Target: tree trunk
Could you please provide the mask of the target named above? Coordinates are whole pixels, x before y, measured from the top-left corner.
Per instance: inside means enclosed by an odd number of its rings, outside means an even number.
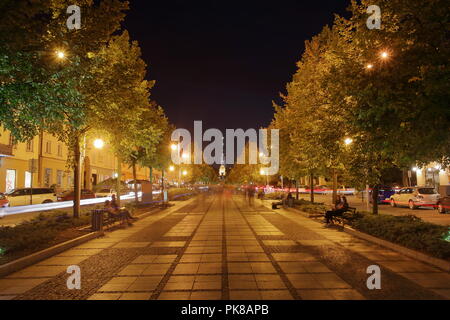
[[[81,157],[80,142],[80,138],[77,134],[74,141],[73,149],[74,155],[74,189],[73,212],[73,218],[79,218],[80,214],[80,210],[81,188]]]
[[[153,201],[153,169],[152,167],[148,168],[150,169],[150,178],[149,176],[150,180],[150,201]]]
[[[135,202],[137,205],[139,201],[138,196],[137,178],[136,168],[136,164],[134,160],[132,166],[133,173],[134,187],[135,200]]]
[[[310,174],[310,199],[311,203],[314,203],[314,175],[312,174]]]
[[[372,189],[372,213],[374,214],[378,214],[378,201],[379,185],[374,185]]]
[[[116,184],[117,200],[117,204],[120,208],[121,202],[120,203],[121,188],[121,161],[119,157],[117,157],[117,177]]]
[[[164,170],[163,168],[161,172],[162,174],[161,190],[161,198],[163,204],[164,202]]]
[[[337,171],[334,167],[332,170],[332,189],[333,187],[332,194],[332,203],[334,204],[336,203],[337,195]]]
[[[296,200],[299,200],[299,193],[298,180],[295,180],[296,190]]]

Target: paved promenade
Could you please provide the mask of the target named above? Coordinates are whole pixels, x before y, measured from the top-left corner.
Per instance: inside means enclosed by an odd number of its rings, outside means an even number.
[[[273,211],[265,207],[257,200],[252,208],[239,196],[224,193],[207,197],[201,196],[141,219],[132,226],[112,232],[107,232],[105,237],[93,240],[0,280],[0,299],[89,299],[93,300],[166,299],[196,300],[215,299],[445,299],[450,299],[450,275],[436,268],[339,231],[325,228],[321,224],[296,213],[282,210]],[[367,275],[366,268],[372,265],[381,266],[381,290],[369,290],[366,285]],[[81,290],[68,290],[66,284],[69,275],[65,271],[69,265],[78,265],[81,269]]]

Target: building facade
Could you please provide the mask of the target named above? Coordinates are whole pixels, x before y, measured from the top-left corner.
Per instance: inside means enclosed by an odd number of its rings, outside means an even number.
[[[25,143],[16,143],[10,133],[0,127],[0,192],[7,192],[15,188],[34,187],[54,187],[59,190],[68,190],[73,188],[74,181],[72,169],[67,166],[69,151],[66,145],[53,136],[45,132]],[[82,153],[82,172],[81,176],[82,188],[91,189],[100,182],[117,176],[117,159],[106,144],[102,149],[96,149],[90,140],[86,140]],[[121,178],[124,182],[133,179],[132,169],[126,165],[122,165]],[[148,180],[150,169],[137,166],[137,180]],[[153,175],[157,174],[154,170]]]

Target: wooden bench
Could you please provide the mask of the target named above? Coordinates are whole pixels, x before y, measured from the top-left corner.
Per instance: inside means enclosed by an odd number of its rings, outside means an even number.
[[[346,213],[350,213],[353,215],[357,213],[356,208],[352,207],[348,207],[348,209],[340,216],[332,216],[331,219],[331,223],[334,224],[336,223],[342,225],[343,228],[345,225],[345,221],[348,220],[348,214],[346,217]]]

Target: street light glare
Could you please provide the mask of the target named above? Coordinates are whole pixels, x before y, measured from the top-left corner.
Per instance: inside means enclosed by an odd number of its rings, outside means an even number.
[[[353,140],[352,138],[346,138],[344,141],[345,144],[348,145],[352,144]]]
[[[265,175],[265,170],[264,169],[260,169],[260,173],[261,175]]]
[[[170,166],[169,169],[169,171],[174,171],[175,170],[174,166]]]
[[[178,147],[176,144],[172,144],[171,147],[171,149],[175,151],[176,149],[177,151]]]
[[[185,159],[189,158],[189,155],[187,153],[183,153],[182,158]]]
[[[93,143],[95,148],[98,149],[102,149],[104,146],[104,141],[101,139],[97,139],[93,141],[95,142]]]
[[[62,51],[58,51],[57,50],[56,55],[59,59],[64,59],[65,57],[65,53]]]
[[[373,69],[373,64],[367,64],[366,67],[366,69],[371,70],[369,69]]]
[[[389,58],[389,53],[386,51],[382,51],[384,52],[380,52],[382,53],[380,54],[382,59],[386,59]]]
[[[185,169],[183,172],[184,177],[185,176],[187,175],[187,171]]]

